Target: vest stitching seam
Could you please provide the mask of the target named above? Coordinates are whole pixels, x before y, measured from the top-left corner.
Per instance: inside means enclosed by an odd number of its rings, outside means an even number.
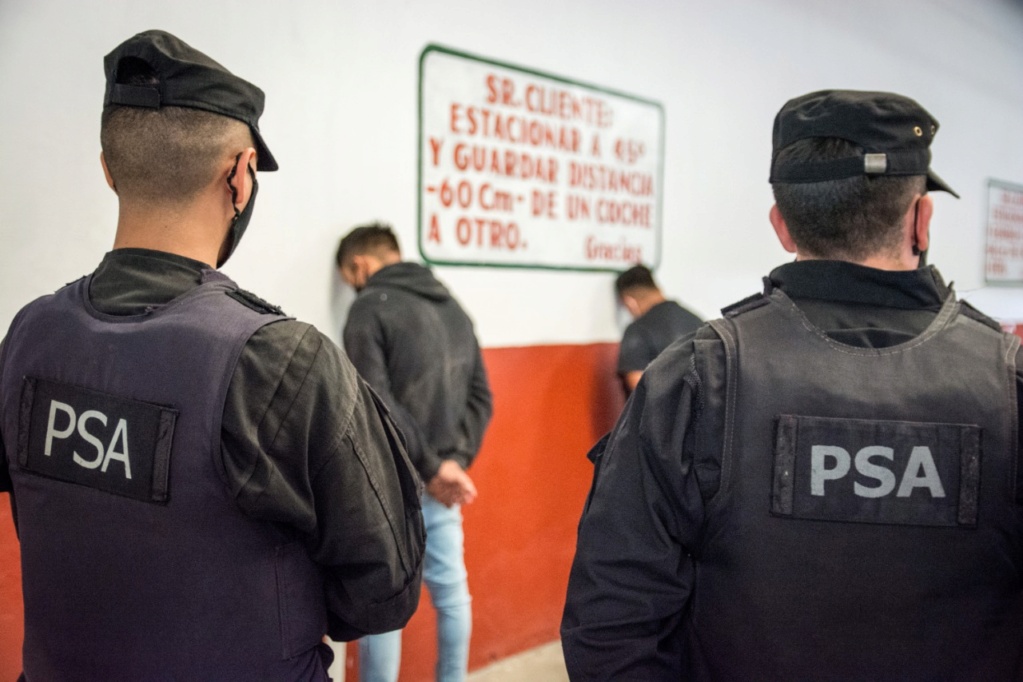
[[[1009,362],[1012,357],[1016,354],[1020,341],[1019,337],[1017,337],[1010,335],[1012,337],[1004,355],[1003,360],[1005,362]],[[1014,360],[1012,364],[1015,364]]]
[[[231,280],[212,279],[203,282],[163,304],[155,306],[147,306],[143,313],[133,313],[126,315],[120,315],[104,312],[95,307],[90,297],[90,288],[93,275],[88,275],[69,285],[78,287],[78,293],[73,295],[79,297],[88,316],[101,322],[113,324],[137,324],[153,319],[154,315],[165,315],[170,310],[174,310],[191,300],[220,293],[230,291]]]
[[[1020,342],[1018,337],[1010,336],[1003,361],[1007,369],[1006,395],[1009,408],[1015,412],[1018,408],[1018,396],[1016,396],[1016,374],[1017,370],[1015,359]],[[1017,415],[1017,419],[1010,420],[1010,446],[1014,449],[1011,466],[1013,470],[1012,479],[1014,498],[1017,504],[1023,502],[1021,495],[1020,483],[1019,420]]]
[[[736,378],[735,364],[736,352],[735,339],[722,320],[711,322],[712,327],[718,332],[724,342],[725,352],[726,389],[727,399],[725,405],[725,435],[723,446],[721,469],[721,478],[718,491],[725,489],[730,480],[731,461],[733,448],[735,403],[735,384]]]
[[[928,328],[912,341],[888,349],[868,348],[859,349],[837,342],[811,323],[795,304],[792,300],[786,296],[776,301],[787,306],[787,309],[795,313],[801,325],[808,331],[825,341],[831,349],[844,354],[860,357],[882,357],[895,355],[912,350],[927,342],[946,327],[950,320],[959,310],[959,303],[955,302],[950,306],[943,305],[942,309]]]

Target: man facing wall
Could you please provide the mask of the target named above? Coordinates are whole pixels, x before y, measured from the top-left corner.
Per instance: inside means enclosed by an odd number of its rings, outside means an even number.
[[[646,367],[666,348],[676,340],[697,330],[703,324],[701,319],[675,301],[667,299],[656,283],[649,268],[639,263],[619,274],[614,284],[619,301],[624,305],[634,320],[625,330],[620,346],[617,372],[621,376],[627,395],[634,391]]]
[[[467,471],[479,450],[492,410],[490,389],[472,322],[444,285],[425,267],[402,260],[397,239],[389,226],[376,223],[355,228],[340,241],[336,259],[342,278],[359,293],[349,312],[343,335],[345,350],[362,376],[385,400],[406,438],[411,458],[426,486],[422,504],[428,539],[423,574],[438,618],[437,679],[445,682],[463,680],[467,670],[472,617],[464,559],[461,505],[473,503],[478,493]],[[400,631],[362,639],[360,643],[360,675],[365,682],[395,682],[400,662]]]

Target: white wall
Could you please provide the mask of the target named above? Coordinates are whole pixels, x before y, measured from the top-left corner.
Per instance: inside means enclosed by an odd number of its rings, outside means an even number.
[[[98,126],[103,90],[102,56],[124,38],[148,27],[168,29],[266,90],[268,104],[260,127],[283,170],[260,176],[261,190],[250,232],[226,270],[244,286],[335,335],[342,303],[331,263],[338,237],[354,224],[376,218],[394,222],[410,256],[415,253],[418,55],[431,42],[663,102],[666,111],[664,249],[659,278],[667,291],[705,315],[759,288],[760,277],[786,258],[768,226],[770,132],[774,113],[789,97],[826,87],[893,90],[915,97],[942,122],[932,165],[963,197],[937,196],[931,259],[966,293],[983,285],[983,236],[987,177],[1023,183],[1023,4],[1018,0],[904,0],[719,2],[588,0],[417,0],[277,2],[273,0],[0,0],[0,329],[24,302],[92,270],[112,241],[117,205],[100,172]],[[486,346],[617,340],[611,275],[445,267],[439,272],[469,308]],[[1004,289],[973,294],[998,316],[1023,319],[1021,289]]]

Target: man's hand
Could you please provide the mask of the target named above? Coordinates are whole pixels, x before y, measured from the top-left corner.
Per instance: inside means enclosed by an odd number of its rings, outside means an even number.
[[[437,473],[427,484],[426,489],[429,494],[447,507],[457,504],[471,504],[477,496],[477,491],[471,479],[458,462],[451,460],[444,460]]]

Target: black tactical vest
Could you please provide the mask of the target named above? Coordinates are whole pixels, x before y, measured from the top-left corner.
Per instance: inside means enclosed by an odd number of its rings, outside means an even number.
[[[1023,489],[1019,480],[1015,359],[1019,341],[964,315],[951,294],[929,327],[912,341],[886,348],[859,348],[838,343],[814,326],[780,290],[712,325],[724,343],[727,379],[724,394],[708,396],[705,409],[722,411],[726,423],[720,489],[708,503],[704,541],[694,551],[698,573],[685,626],[688,662],[694,680],[1021,680],[1023,653],[1023,528],[1017,499]]]
[[[27,680],[327,680],[317,648],[327,628],[322,576],[292,532],[282,527],[252,521],[240,512],[227,488],[221,456],[221,418],[230,381],[245,342],[259,327],[283,318],[242,303],[233,282],[215,271],[206,271],[203,284],[167,304],[135,316],[109,316],[94,309],[88,300],[89,277],[29,305],[17,315],[6,339],[0,381],[0,421],[13,484],[22,559],[25,618],[24,667]]]

